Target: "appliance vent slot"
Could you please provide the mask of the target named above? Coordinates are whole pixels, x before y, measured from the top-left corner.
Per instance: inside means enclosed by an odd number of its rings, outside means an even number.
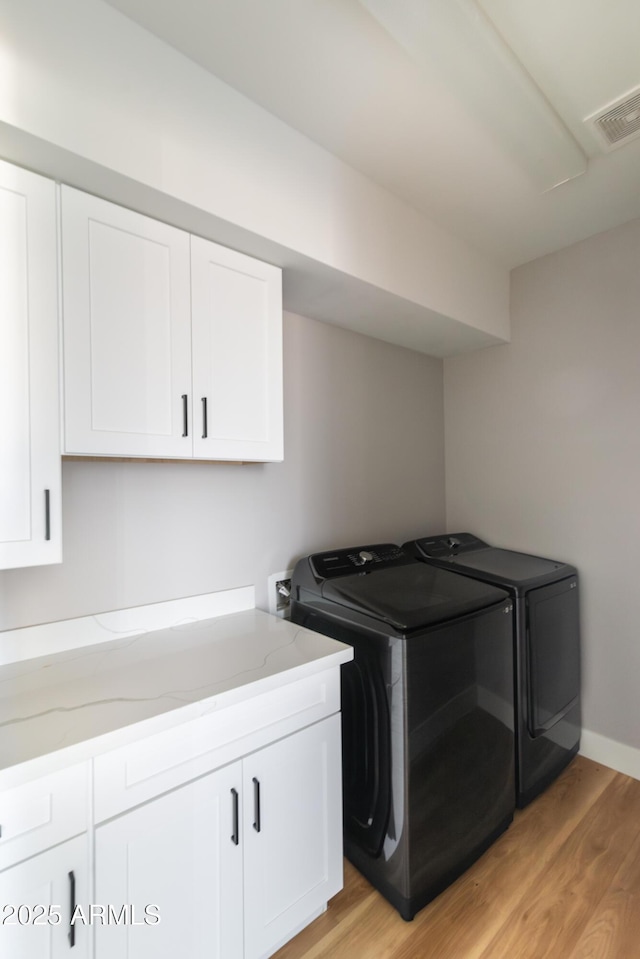
[[[610,150],[621,146],[640,135],[640,88],[636,88],[621,99],[609,105],[586,119],[584,123],[589,123],[594,126],[605,149]]]

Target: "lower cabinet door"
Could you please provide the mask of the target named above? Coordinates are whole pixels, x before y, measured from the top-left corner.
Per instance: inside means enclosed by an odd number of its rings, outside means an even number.
[[[112,911],[107,922],[95,924],[95,959],[176,959],[179,955],[193,959],[240,959],[243,955],[242,853],[241,816],[241,762],[207,775],[96,828],[95,868],[96,872],[96,904],[109,904]]]
[[[245,959],[255,959],[267,955],[297,932],[342,886],[342,831],[340,715],[334,715],[263,749],[243,760],[245,904]]]
[[[7,959],[86,959],[89,955],[89,940],[90,932],[87,921],[88,877],[88,836],[83,835],[57,846],[0,873],[0,956]]]

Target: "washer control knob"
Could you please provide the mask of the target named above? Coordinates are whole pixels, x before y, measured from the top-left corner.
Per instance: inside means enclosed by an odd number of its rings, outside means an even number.
[[[373,560],[373,556],[371,552],[365,550],[361,550],[359,554],[359,558],[362,562],[364,564]]]

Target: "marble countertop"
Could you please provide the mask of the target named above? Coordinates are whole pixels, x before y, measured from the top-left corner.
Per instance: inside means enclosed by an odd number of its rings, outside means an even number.
[[[287,683],[349,661],[354,654],[351,647],[261,611],[252,609],[220,616],[16,662],[0,667],[0,785],[10,785],[16,768],[27,768],[31,775],[41,774],[59,763],[82,759],[254,696]]]

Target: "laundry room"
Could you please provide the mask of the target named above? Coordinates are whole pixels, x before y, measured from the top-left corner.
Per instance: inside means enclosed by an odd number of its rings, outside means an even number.
[[[49,192],[48,213],[0,246],[2,287],[23,268],[15,251],[48,232],[54,251],[50,269],[31,282],[26,310],[39,309],[46,292],[56,318],[34,368],[0,360],[0,392],[7,415],[0,486],[0,605],[0,669],[8,670],[3,724],[12,727],[0,773],[0,792],[26,789],[47,776],[84,776],[98,803],[86,821],[3,857],[0,832],[0,894],[8,904],[34,885],[14,885],[16,871],[89,836],[90,857],[109,855],[108,829],[232,766],[334,717],[318,711],[294,732],[294,702],[320,711],[325,694],[310,687],[312,669],[348,673],[343,635],[319,652],[310,639],[285,684],[292,710],[273,719],[273,742],[251,727],[235,754],[221,731],[211,765],[195,749],[187,777],[170,779],[159,793],[113,796],[107,758],[133,748],[141,769],[166,747],[143,749],[130,732],[101,725],[108,700],[139,700],[126,724],[142,723],[140,736],[177,736],[168,719],[139,704],[175,687],[189,704],[184,722],[203,721],[207,710],[192,693],[201,664],[178,685],[179,657],[156,671],[149,647],[134,664],[123,647],[133,635],[217,616],[276,612],[275,578],[289,591],[295,564],[315,555],[467,533],[492,546],[575,568],[579,583],[580,756],[565,771],[585,802],[620,789],[633,809],[629,782],[640,779],[640,726],[637,709],[640,656],[634,607],[640,465],[636,410],[640,409],[640,137],[636,137],[640,17],[632,2],[593,3],[578,30],[578,0],[562,5],[476,0],[432,4],[442,49],[435,50],[412,1],[350,0],[316,2],[154,4],[145,0],[0,0],[0,185],[11,197],[22,192],[22,175]],[[137,264],[138,247],[116,248],[115,236],[136,235],[124,218],[107,237],[97,205],[171,230],[170,249],[194,272],[134,296],[132,309],[184,293],[190,310],[197,304],[196,241],[207,243],[207,277],[225,268],[220,248],[246,258],[228,272],[248,276],[250,261],[277,270],[278,297],[263,308],[277,318],[269,341],[252,325],[232,343],[221,323],[213,330],[228,353],[258,342],[240,376],[220,362],[218,394],[197,389],[196,319],[178,369],[175,328],[155,333],[153,358],[175,392],[169,409],[141,359],[145,333],[125,311],[111,276],[112,264]],[[372,945],[356,937],[360,914],[389,921],[384,955],[496,959],[532,956],[496,923],[468,951],[431,953],[408,938],[432,907],[421,904],[411,924],[366,885],[354,854],[345,865],[346,884],[327,885],[323,898],[253,944],[244,916],[245,956],[355,955],[374,956]],[[589,912],[631,880],[636,833],[608,838],[600,887],[586,888],[572,938],[540,948],[534,959],[586,958]],[[233,630],[219,640],[228,662],[259,677],[250,701],[229,686],[223,691],[238,728],[261,722],[278,687],[271,666],[290,644],[281,624],[263,627],[275,652],[233,659]],[[578,804],[558,770],[541,804],[527,800],[487,855],[537,828],[536,811],[553,807],[557,829],[576,820]],[[33,434],[54,462],[53,478],[29,487],[21,463],[39,458],[23,439],[36,385],[49,389],[48,423]],[[102,690],[81,653],[114,636],[132,681]],[[77,902],[124,901],[118,886],[96,880],[92,867],[63,866],[60,899],[69,902],[68,874],[77,879]],[[174,447],[135,446],[134,404],[146,413],[150,393],[160,404],[150,415],[162,435],[165,412],[177,432]],[[228,438],[258,408],[280,434],[265,455]],[[100,747],[77,741],[85,706],[81,689],[57,705],[42,685],[49,666],[65,688],[95,689],[88,734]],[[35,702],[27,717],[55,716],[41,747],[28,725],[18,734],[13,694]],[[243,803],[254,834],[263,772],[224,789],[239,792],[241,842]],[[602,147],[594,122],[627,102],[616,122],[631,126],[620,145]],[[80,955],[108,959],[118,954],[88,923],[76,929]],[[0,288],[0,351],[8,356],[18,340],[7,318],[15,301]],[[199,453],[195,443],[217,429],[225,403],[242,412],[222,424],[223,453]],[[151,227],[140,261],[149,272],[163,267],[164,236]],[[480,59],[456,75],[447,30]],[[498,107],[529,116],[530,131],[503,134]],[[14,542],[23,511],[30,535],[46,540],[45,550]],[[490,78],[495,110],[484,110],[488,90],[471,90],[474,68]],[[73,325],[84,301],[96,315],[90,338]],[[625,925],[602,959],[625,959]],[[122,446],[100,447],[100,436],[114,433],[117,418]],[[441,933],[459,902],[442,899]],[[518,907],[505,891],[493,917]],[[131,927],[141,950],[155,931]],[[328,912],[284,946],[330,900]],[[25,270],[33,268],[40,249],[29,246]],[[499,104],[499,86],[509,86],[513,102]],[[253,298],[229,282],[225,296]],[[74,195],[85,219],[71,223]],[[235,939],[219,959],[239,956]],[[96,271],[80,285],[81,263]],[[9,200],[1,218],[14,229]],[[36,678],[27,667],[47,656]],[[110,266],[94,267],[105,250]]]

